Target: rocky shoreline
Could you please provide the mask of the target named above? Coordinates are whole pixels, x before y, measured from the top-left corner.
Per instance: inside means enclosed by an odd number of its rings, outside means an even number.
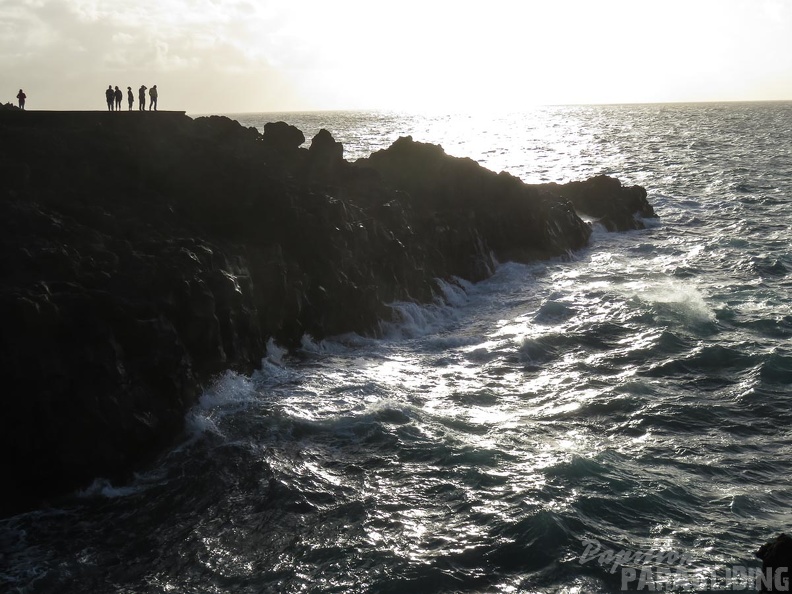
[[[179,437],[185,413],[211,378],[229,368],[247,372],[259,365],[269,340],[294,348],[306,333],[317,339],[347,332],[376,333],[378,322],[390,316],[388,303],[398,300],[430,301],[436,296],[436,278],[478,281],[492,274],[496,259],[526,261],[567,255],[587,244],[592,229],[579,215],[595,217],[610,231],[642,228],[641,217],[655,216],[642,187],[622,187],[618,180],[604,176],[568,184],[527,185],[511,175],[488,171],[471,160],[447,156],[441,147],[402,138],[387,149],[351,164],[343,159],[343,146],[322,130],[305,150],[303,132],[281,122],[266,125],[264,135],[221,116],[192,119],[179,112],[23,112],[8,110],[0,113],[0,176],[2,371],[5,382],[0,430],[5,485],[0,510],[4,514],[36,506],[100,477],[123,481]]]

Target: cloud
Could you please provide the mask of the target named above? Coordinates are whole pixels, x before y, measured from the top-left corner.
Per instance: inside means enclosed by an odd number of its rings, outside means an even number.
[[[116,3],[98,1],[54,0],[40,2],[0,0],[0,68],[14,87],[29,87],[30,108],[59,105],[69,108],[101,106],[102,93],[107,84],[139,85],[143,81],[149,86],[159,79],[163,98],[179,99],[172,108],[211,109],[206,97],[219,95],[215,87],[221,85],[226,88],[224,105],[231,110],[245,107],[243,98],[256,94],[267,100],[267,88],[278,87],[291,99],[281,76],[273,69],[267,56],[267,43],[260,43],[261,21],[255,6],[249,2],[194,0],[144,2],[137,8],[119,10]],[[178,86],[168,84],[168,78],[179,82]]]
[[[780,0],[599,0],[400,0],[396,5],[363,0],[146,0],[125,4],[103,0],[0,0],[0,71],[4,73],[0,100],[12,100],[20,86],[26,88],[29,108],[102,109],[106,84],[159,86],[161,107],[199,112],[264,111],[309,108],[432,108],[499,105],[514,108],[537,102],[633,101],[762,98],[759,86],[773,91],[767,98],[790,97],[792,5]]]

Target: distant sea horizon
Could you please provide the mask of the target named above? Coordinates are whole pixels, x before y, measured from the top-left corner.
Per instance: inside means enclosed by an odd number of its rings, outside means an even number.
[[[505,114],[424,114],[372,111],[270,112],[226,115],[260,130],[275,117],[301,128],[308,142],[323,127],[343,144],[347,160],[364,157],[406,135],[532,183],[561,182],[606,174],[645,187],[658,217],[643,230],[610,234],[594,221],[590,245],[567,258],[524,264],[501,262],[492,278],[477,284],[438,278],[435,304],[392,303],[380,337],[345,335],[318,341],[308,336],[294,354],[273,343],[258,371],[249,376],[227,373],[188,415],[189,438],[162,457],[156,468],[123,489],[98,481],[73,509],[43,511],[2,520],[0,530],[22,544],[3,559],[0,584],[39,591],[156,592],[176,591],[293,592],[517,592],[605,594],[639,586],[636,559],[652,559],[653,571],[645,577],[656,590],[679,586],[688,591],[749,586],[738,571],[758,568],[754,552],[767,539],[792,528],[792,249],[789,232],[792,197],[792,101],[549,106]],[[590,555],[594,542],[606,556]]]

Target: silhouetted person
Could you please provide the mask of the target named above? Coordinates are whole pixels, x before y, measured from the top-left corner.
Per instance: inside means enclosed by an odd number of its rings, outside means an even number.
[[[22,89],[20,89],[19,92],[16,96],[18,100],[19,108],[23,110],[25,109],[25,105],[26,95]]]
[[[123,93],[119,88],[117,85],[115,88],[114,94],[115,102],[115,109],[116,111],[120,111],[123,98]]]
[[[109,111],[113,111],[115,94],[111,84],[105,92],[108,109]]]
[[[141,110],[145,111],[146,97],[146,96],[145,92],[147,88],[145,85],[141,85],[139,89],[139,110]]]
[[[157,111],[157,102],[158,96],[157,85],[155,84],[149,91],[150,102],[149,107],[150,111],[153,106],[154,111]]]
[[[129,109],[131,111],[133,106],[134,100],[134,96],[130,86],[128,86],[128,90],[127,94]]]

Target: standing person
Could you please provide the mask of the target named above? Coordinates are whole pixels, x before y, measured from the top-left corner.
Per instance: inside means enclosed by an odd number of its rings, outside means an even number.
[[[131,111],[133,106],[134,100],[134,96],[132,91],[131,86],[128,86],[128,90],[127,94],[129,109]]]
[[[145,109],[146,97],[145,92],[147,88],[145,85],[141,85],[141,86],[139,90],[139,110],[145,111]]]
[[[123,98],[123,93],[119,88],[118,86],[115,86],[114,96],[115,98],[115,109],[116,111],[120,111]]]
[[[105,92],[108,109],[108,111],[113,111],[114,107],[114,103],[115,95],[112,85],[109,85],[107,90]]]
[[[157,102],[158,96],[157,85],[155,84],[149,91],[150,102],[149,107],[150,111],[153,106],[154,111],[157,111]]]
[[[20,110],[24,110],[25,109],[25,105],[26,95],[22,89],[20,89],[19,92],[16,97],[17,97]]]

